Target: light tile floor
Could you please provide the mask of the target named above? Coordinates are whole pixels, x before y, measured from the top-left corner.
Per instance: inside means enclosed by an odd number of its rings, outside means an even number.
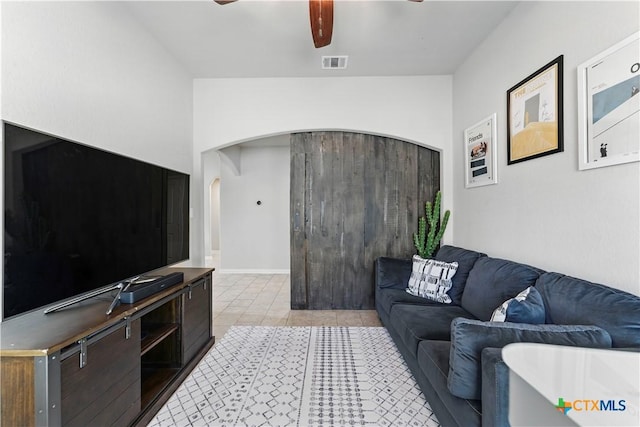
[[[217,343],[232,325],[296,326],[382,326],[375,310],[290,310],[290,276],[286,274],[230,274],[214,272],[214,333]]]

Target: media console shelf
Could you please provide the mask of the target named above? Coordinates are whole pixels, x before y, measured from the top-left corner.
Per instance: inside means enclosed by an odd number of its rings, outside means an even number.
[[[180,324],[172,323],[166,324],[154,325],[148,333],[148,336],[141,338],[141,356],[144,356],[147,352],[153,348],[158,344],[162,342],[162,340],[178,330]]]
[[[108,294],[95,297],[46,315],[41,309],[0,322],[0,371],[1,425],[29,426],[146,425],[183,380],[214,343],[212,332],[212,268],[163,268],[153,273],[164,275],[177,271],[184,272],[184,281],[135,303],[118,305],[109,316],[104,314],[111,301]]]

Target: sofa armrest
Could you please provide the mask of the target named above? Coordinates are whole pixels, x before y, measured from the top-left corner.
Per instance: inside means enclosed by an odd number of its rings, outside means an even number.
[[[455,318],[451,324],[451,347],[449,363],[448,388],[453,395],[467,399],[481,399],[482,378],[481,359],[481,353],[484,348],[490,347],[501,348],[510,343],[519,342],[543,343],[569,346],[574,346],[594,348],[611,348],[611,336],[603,329],[595,326],[585,325],[552,325],[548,324],[538,325],[515,323],[490,322],[460,318]]]
[[[378,289],[387,288],[406,289],[412,270],[412,260],[408,259],[401,259],[385,257],[381,257],[375,260],[375,284]]]
[[[502,348],[497,348],[489,347],[482,350],[481,355],[482,379],[482,422],[483,426],[500,427],[509,427],[508,415],[509,411],[509,369],[502,357]]]

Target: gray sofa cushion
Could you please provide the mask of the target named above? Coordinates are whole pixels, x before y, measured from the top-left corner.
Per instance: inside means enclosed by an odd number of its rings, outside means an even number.
[[[481,353],[484,348],[489,347],[501,348],[510,343],[521,342],[543,343],[570,346],[577,346],[595,348],[611,348],[611,338],[605,330],[595,326],[549,325],[531,325],[527,324],[486,322],[461,318],[456,318],[451,325],[451,340],[450,365],[448,377],[448,387],[452,394],[459,397],[469,399],[480,399],[482,386]]]
[[[613,347],[640,347],[640,297],[628,293],[617,289],[556,273],[544,273],[538,280],[535,286],[543,297],[546,313],[546,323],[561,324],[586,324],[595,325],[607,330],[611,337]]]
[[[407,293],[405,289],[384,288],[382,289],[377,289],[376,298],[376,304],[389,316],[392,307],[396,304],[430,305],[440,304],[438,302],[415,296]]]
[[[408,281],[412,271],[412,259],[402,259],[386,257],[379,257],[375,262],[375,279],[376,287],[381,288],[389,288],[406,289]]]
[[[451,304],[460,305],[462,296],[469,273],[473,267],[477,259],[481,257],[486,257],[486,254],[481,253],[453,246],[445,245],[439,249],[434,258],[439,261],[449,262],[458,262],[458,269],[452,279],[452,288],[447,292],[452,301]]]
[[[412,355],[416,354],[418,343],[422,340],[450,340],[450,330],[452,320],[458,317],[472,318],[474,317],[459,306],[444,305],[438,303],[434,303],[428,306],[422,305],[416,305],[396,304],[392,307],[390,317],[392,320],[391,326],[401,338],[404,344]]]
[[[434,389],[449,413],[454,418],[456,425],[463,426],[478,426],[481,424],[482,414],[481,412],[482,406],[481,402],[477,400],[468,400],[459,398],[453,395],[448,391],[447,384],[447,377],[449,370],[449,364],[450,342],[446,341],[427,340],[420,342],[418,349],[417,358],[419,367],[422,372]]]
[[[462,307],[481,320],[489,320],[494,310],[507,300],[514,297],[521,291],[534,284],[539,276],[543,271],[537,268],[507,260],[485,257],[480,257],[475,263],[469,274],[462,298]]]

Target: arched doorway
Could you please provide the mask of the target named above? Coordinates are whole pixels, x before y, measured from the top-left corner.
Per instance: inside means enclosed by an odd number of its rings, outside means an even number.
[[[209,214],[210,228],[210,241],[211,255],[213,259],[213,265],[219,265],[220,249],[220,179],[216,178],[210,183],[209,188],[210,216]]]

